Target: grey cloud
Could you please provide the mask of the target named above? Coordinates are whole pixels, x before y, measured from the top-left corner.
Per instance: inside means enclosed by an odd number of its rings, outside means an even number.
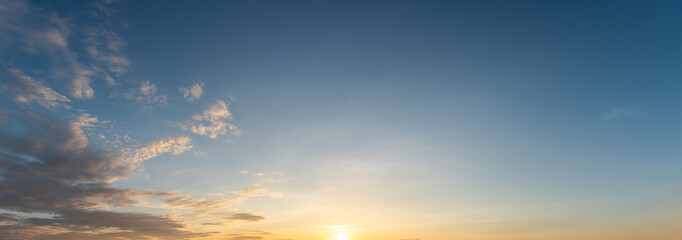
[[[0,214],[0,236],[9,239],[96,239],[145,238],[181,239],[206,235],[208,233],[193,233],[185,229],[184,225],[170,218],[143,213],[101,211],[102,208],[129,206],[138,203],[139,199],[149,196],[168,198],[179,196],[175,193],[167,192],[143,191],[110,187],[109,182],[128,176],[133,173],[139,162],[163,153],[180,153],[186,144],[182,143],[178,151],[178,141],[170,139],[156,141],[136,150],[154,152],[139,159],[129,159],[121,151],[99,149],[87,142],[87,138],[81,139],[84,118],[69,121],[56,119],[34,112],[12,112],[2,110],[9,113],[0,128],[0,209],[28,213],[47,213],[55,216],[51,218],[28,218],[10,214]],[[194,204],[210,206],[211,201],[199,201]],[[98,229],[108,229],[100,233],[92,233]],[[71,144],[80,141],[84,144]]]
[[[237,213],[227,217],[223,218],[227,220],[241,221],[252,222],[256,222],[261,221],[265,219],[265,217],[251,214],[252,213]]]

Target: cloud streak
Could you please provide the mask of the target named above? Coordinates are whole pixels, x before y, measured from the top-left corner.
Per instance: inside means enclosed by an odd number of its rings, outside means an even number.
[[[14,101],[24,104],[36,103],[46,108],[70,108],[67,104],[71,101],[65,96],[60,94],[48,87],[44,84],[24,74],[18,70],[9,69],[11,70],[4,70],[0,75],[0,86],[6,91],[14,95]]]

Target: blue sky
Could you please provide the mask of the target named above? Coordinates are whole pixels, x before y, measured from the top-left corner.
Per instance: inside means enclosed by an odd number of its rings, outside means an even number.
[[[563,239],[676,239],[682,235],[673,224],[682,220],[682,179],[680,110],[682,17],[680,2],[594,1],[174,1],[154,2],[120,1],[0,1],[0,191],[0,237],[22,239],[158,238],[163,239]],[[153,230],[123,224],[137,219],[155,223]],[[50,185],[64,193],[42,190]]]

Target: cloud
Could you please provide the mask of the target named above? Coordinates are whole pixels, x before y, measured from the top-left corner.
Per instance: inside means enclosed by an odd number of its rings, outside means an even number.
[[[186,225],[164,216],[158,216],[144,213],[128,212],[98,211],[72,211],[58,211],[59,216],[51,219],[43,218],[32,218],[24,219],[23,222],[35,226],[41,226],[54,228],[66,231],[59,234],[39,235],[34,238],[39,239],[129,239],[150,238],[173,239],[183,239],[195,237],[205,237],[209,235],[205,233],[193,233],[185,230]]]
[[[135,145],[129,137],[109,132],[95,132],[99,126],[107,124],[95,115],[75,109],[72,99],[95,99],[94,81],[100,77],[112,86],[122,85],[116,79],[129,70],[133,63],[122,52],[127,43],[111,28],[115,11],[108,7],[112,1],[106,0],[94,3],[93,16],[103,22],[81,27],[70,21],[81,19],[76,17],[63,18],[43,6],[35,6],[24,0],[10,1],[0,0],[0,59],[18,59],[13,63],[0,62],[0,94],[12,98],[7,104],[16,104],[19,108],[0,107],[0,239],[182,239],[207,237],[218,234],[193,227],[193,219],[182,216],[200,216],[203,221],[234,217],[233,221],[255,222],[259,216],[236,216],[232,207],[247,197],[225,198],[197,198],[180,193],[122,188],[113,186],[115,181],[133,177],[141,173],[144,162],[162,155],[179,155],[192,149],[192,139],[186,136],[166,137]],[[228,122],[232,116],[223,102],[207,109],[191,122],[195,130],[186,130],[214,137],[239,130]],[[143,110],[166,105],[169,98],[160,92],[155,84],[145,81],[135,85],[134,89],[120,95],[139,104]],[[41,66],[40,71],[29,71],[34,78],[17,69],[8,69],[4,66],[29,61],[32,66]],[[155,213],[131,212],[131,208],[144,211],[151,206],[156,209],[172,211],[169,215]],[[199,91],[190,86],[188,100],[202,97],[203,83]],[[49,87],[42,79],[52,83],[65,83],[53,89],[63,90],[67,97]],[[107,142],[105,146],[96,143]]]
[[[254,197],[263,196],[269,196],[275,198],[282,198],[284,197],[282,193],[280,192],[274,192],[267,189],[259,188],[246,188],[235,191],[233,192],[238,195]]]
[[[3,109],[4,124],[0,125],[0,187],[0,209],[21,213],[46,213],[53,216],[45,218],[31,217],[8,214],[0,215],[0,236],[18,239],[25,239],[30,236],[34,239],[129,239],[148,238],[181,239],[206,236],[210,233],[192,232],[183,224],[168,217],[143,213],[109,211],[104,209],[136,205],[149,196],[162,198],[164,203],[175,208],[202,209],[216,209],[238,201],[234,199],[197,199],[175,193],[116,188],[109,185],[112,181],[130,176],[138,167],[140,163],[164,153],[179,154],[191,149],[189,137],[179,136],[152,141],[139,148],[118,149],[100,149],[88,141],[83,129],[93,126],[101,121],[89,114],[82,114],[70,120],[61,120],[36,113],[11,112]]]
[[[70,107],[66,104],[71,101],[65,96],[58,93],[44,84],[29,77],[17,70],[4,70],[0,76],[0,86],[7,91],[14,95],[14,102],[29,104],[34,102],[46,108],[68,108]]]
[[[89,143],[88,139],[83,130],[86,127],[90,127],[94,124],[99,122],[97,118],[87,113],[80,114],[75,120],[70,123],[71,131],[74,136],[63,143],[63,147],[64,146],[70,149],[79,150],[83,150]]]
[[[127,72],[129,67],[132,65],[132,61],[121,53],[122,50],[126,43],[120,35],[113,31],[104,28],[100,26],[92,26],[84,30],[86,38],[85,42],[89,45],[86,48],[87,53],[94,59],[104,64],[106,71],[117,76]]]
[[[218,100],[201,114],[196,114],[192,116],[192,120],[187,121],[184,123],[178,124],[182,129],[190,131],[195,134],[209,137],[214,139],[219,136],[228,134],[228,132],[234,135],[242,134],[235,124],[227,122],[232,120],[232,114],[228,109],[228,105],[223,101]]]
[[[198,198],[194,198],[187,196],[180,196],[172,198],[162,201],[165,203],[175,208],[184,209],[218,209],[223,208],[228,205],[243,201],[243,198],[228,198],[212,199]]]
[[[73,50],[69,43],[69,38],[74,36],[78,29],[63,18],[42,8],[34,6],[25,1],[1,1],[0,6],[0,30],[0,48],[11,49],[15,51],[22,51],[37,57],[41,61],[47,61],[51,67],[53,78],[70,80],[71,96],[78,99],[90,99],[94,97],[94,90],[90,85],[94,72],[79,61],[77,52]]]
[[[607,120],[611,120],[629,116],[639,114],[640,112],[635,110],[629,109],[616,109],[600,114],[603,118]]]
[[[155,106],[166,106],[168,97],[163,94],[158,94],[156,85],[148,81],[140,83],[139,88],[131,89],[128,93],[124,94],[124,98],[137,102],[142,110],[151,110]]]
[[[152,141],[142,147],[137,149],[127,150],[125,154],[127,161],[131,163],[137,163],[142,162],[155,157],[164,153],[170,153],[174,155],[177,155],[189,150],[192,149],[191,142],[191,138],[184,136],[176,136],[174,137],[166,138]]]
[[[90,99],[94,97],[94,91],[90,84],[91,82],[90,77],[94,74],[92,71],[76,66],[74,70],[74,75],[72,83],[72,91],[71,95],[75,98],[80,99]]]
[[[237,221],[256,222],[260,221],[265,220],[265,217],[261,216],[254,215],[250,213],[237,213],[223,219]]]
[[[203,89],[204,83],[196,83],[190,87],[187,88],[183,87],[179,87],[179,91],[183,94],[183,97],[187,100],[191,102],[200,99],[203,94]]]
[[[259,236],[236,236],[232,237],[228,237],[227,239],[232,240],[257,240],[264,239],[263,237]]]
[[[18,0],[16,1],[0,1],[0,50],[0,54],[10,53],[19,51],[32,55],[40,63],[47,63],[48,68],[52,73],[52,78],[69,81],[69,94],[75,99],[91,99],[95,97],[95,92],[92,86],[92,80],[100,75],[110,87],[120,85],[115,78],[127,72],[132,65],[132,61],[122,53],[126,44],[125,40],[113,29],[116,24],[114,11],[110,6],[113,1],[100,1],[93,4],[95,8],[87,20],[89,24],[73,24],[73,17],[61,17],[55,12],[41,6],[36,6],[26,1]],[[30,61],[37,62],[34,58]]]

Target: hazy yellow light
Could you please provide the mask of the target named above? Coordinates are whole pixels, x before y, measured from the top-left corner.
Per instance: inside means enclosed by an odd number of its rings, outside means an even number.
[[[334,240],[349,240],[348,235],[346,232],[339,232],[334,235]]]
[[[349,235],[352,230],[349,226],[343,225],[333,225],[328,227],[329,231],[333,234],[331,240],[349,240],[351,239]]]

